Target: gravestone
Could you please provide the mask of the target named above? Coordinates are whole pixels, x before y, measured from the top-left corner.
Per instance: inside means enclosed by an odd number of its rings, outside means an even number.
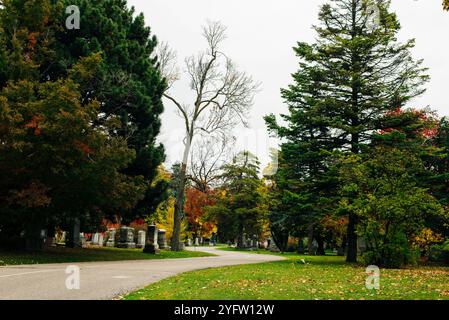
[[[115,243],[116,229],[114,228],[112,228],[108,230],[108,238],[106,244],[107,247],[115,247]]]
[[[192,241],[189,237],[186,241],[186,246],[192,246]]]
[[[280,252],[279,248],[276,245],[273,239],[271,237],[269,242],[270,244],[268,249],[273,252]]]
[[[134,228],[124,226],[120,228],[120,240],[117,246],[117,247],[122,248],[136,248],[136,244],[134,241]]]
[[[317,254],[318,246],[318,244],[316,240],[313,240],[312,245],[312,252],[315,254]]]
[[[258,239],[257,235],[253,235],[252,244],[251,242],[251,247],[254,249],[258,249]]]
[[[166,236],[166,230],[162,229],[161,228],[158,232],[157,237],[157,242],[159,246],[160,249],[168,249],[167,241]]]
[[[86,237],[84,233],[80,233],[79,240],[80,238],[80,245],[81,247],[85,247],[86,245]]]
[[[99,236],[98,241],[98,245],[102,247],[104,246],[104,237],[102,233],[100,233]]]
[[[95,233],[94,235],[93,233],[92,240],[92,245],[98,245],[99,243],[99,235],[100,235],[99,233]]]
[[[196,236],[194,243],[195,246],[199,246],[200,245],[199,240],[198,236],[197,238]]]
[[[145,253],[156,254],[160,253],[160,251],[158,243],[158,231],[156,226],[154,225],[149,225],[147,229],[145,245],[143,250]]]
[[[146,237],[146,232],[142,230],[138,231],[137,243],[136,247],[139,248],[143,248],[145,247]]]

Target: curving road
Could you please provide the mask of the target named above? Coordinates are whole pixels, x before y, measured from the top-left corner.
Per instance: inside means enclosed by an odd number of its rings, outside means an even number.
[[[91,262],[71,264],[67,263],[59,264],[26,265],[16,266],[0,267],[0,299],[7,300],[92,300],[114,299],[126,293],[133,291],[160,280],[180,273],[207,268],[275,261],[284,259],[277,256],[218,250],[213,247],[201,247],[196,250],[210,252],[218,256],[180,259],[148,260],[109,262]],[[66,274],[66,268],[72,265],[78,266],[80,271],[80,289],[67,289],[66,281],[70,274]]]

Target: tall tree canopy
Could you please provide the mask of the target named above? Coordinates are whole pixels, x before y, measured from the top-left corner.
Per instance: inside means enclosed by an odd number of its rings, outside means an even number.
[[[6,148],[15,148],[25,160],[33,161],[33,157],[42,157],[42,161],[35,161],[39,168],[24,170],[17,161],[17,171],[9,171],[11,175],[28,173],[29,185],[45,187],[39,184],[31,184],[31,176],[41,170],[59,174],[73,171],[73,196],[77,201],[91,203],[96,198],[91,195],[102,190],[105,201],[96,203],[102,214],[120,214],[128,221],[139,216],[144,216],[156,208],[164,193],[167,183],[161,180],[154,184],[157,168],[164,158],[164,149],[155,142],[161,126],[159,117],[163,110],[162,97],[166,84],[159,71],[158,63],[153,51],[158,42],[145,25],[143,15],[136,15],[133,8],[129,9],[125,0],[90,1],[84,0],[67,1],[63,0],[4,0],[0,9],[0,89],[2,93],[3,121],[10,121],[2,127],[2,139],[9,139],[6,134],[17,134],[25,125],[29,132],[36,133],[34,140],[27,140],[28,151],[15,142],[25,137],[16,135],[10,144],[1,144]],[[64,163],[57,163],[61,158],[51,157],[44,163],[43,158],[51,156],[52,148],[73,147],[72,142],[89,161],[96,163],[97,167],[90,165],[90,174],[97,175],[98,180],[81,180],[77,185],[76,169],[80,180],[85,178],[81,173],[83,164],[72,159]],[[65,26],[66,15],[65,8],[70,5],[78,5],[81,15],[80,30],[68,30]],[[66,122],[66,132],[44,130],[45,124],[53,118],[55,127],[64,125],[58,112],[69,112],[64,117],[72,117],[71,121],[80,121],[77,125]],[[79,207],[60,194],[52,194],[52,202],[71,207],[80,216],[93,208]],[[113,180],[117,173],[126,184],[117,183],[115,190],[106,191],[102,182]],[[128,205],[115,205],[121,197],[128,198]],[[2,196],[11,193],[10,186],[3,184]],[[40,140],[48,135],[46,148],[40,148]],[[72,105],[64,109],[63,98],[73,99],[65,102]],[[13,161],[2,153],[2,161]],[[60,105],[60,110],[50,108],[51,104]],[[99,136],[91,141],[88,132]],[[46,185],[54,193],[58,187]],[[112,149],[98,151],[108,146]]]
[[[168,187],[161,184],[151,188],[151,182],[156,177],[158,165],[165,159],[163,145],[156,145],[156,138],[159,133],[161,124],[159,116],[163,111],[162,97],[166,84],[159,71],[157,60],[153,53],[158,41],[151,33],[150,27],[146,27],[143,14],[135,15],[134,8],[128,8],[126,0],[110,0],[100,1],[78,0],[74,1],[64,0],[65,6],[77,4],[81,13],[80,30],[64,30],[57,34],[58,59],[47,66],[49,77],[56,77],[65,73],[66,66],[72,64],[80,58],[100,51],[104,61],[94,81],[85,83],[82,89],[84,101],[95,99],[100,101],[101,111],[104,115],[98,124],[100,125],[111,117],[119,116],[121,124],[120,129],[109,132],[113,135],[125,137],[129,147],[136,151],[136,159],[124,172],[131,176],[143,176],[148,183],[148,188],[145,197],[132,212],[122,212],[123,216],[128,213],[132,219],[137,215],[145,216],[150,208],[156,208],[158,201],[158,191]]]
[[[249,237],[255,235],[259,236],[262,233],[267,211],[266,206],[265,187],[262,180],[258,177],[259,163],[257,157],[246,151],[235,156],[232,162],[223,166],[223,173],[222,175],[223,183],[220,189],[216,193],[216,200],[214,206],[208,206],[208,214],[217,221],[218,227],[218,234],[222,242],[237,239],[237,246],[242,248],[245,233]]]
[[[314,28],[318,36],[316,43],[310,44],[299,42],[295,51],[300,60],[300,69],[293,75],[294,83],[281,92],[289,108],[290,114],[281,116],[288,123],[286,127],[278,125],[274,116],[268,116],[266,120],[270,130],[287,141],[282,147],[282,158],[286,163],[284,167],[291,168],[290,172],[281,170],[280,174],[297,181],[292,188],[286,185],[286,189],[296,195],[298,201],[307,204],[311,197],[326,207],[327,200],[333,196],[326,194],[329,178],[329,170],[328,151],[336,150],[356,154],[360,154],[362,146],[370,142],[372,134],[375,130],[382,129],[382,119],[386,113],[404,105],[412,99],[424,92],[423,84],[428,80],[421,61],[415,61],[411,56],[410,49],[414,47],[414,39],[400,44],[396,38],[400,25],[395,14],[389,11],[390,1],[352,0],[330,1],[321,8],[319,18],[321,23]],[[348,227],[348,261],[356,261],[357,254],[356,217],[350,213]],[[306,209],[316,216],[316,209]],[[296,187],[299,183],[301,192]]]

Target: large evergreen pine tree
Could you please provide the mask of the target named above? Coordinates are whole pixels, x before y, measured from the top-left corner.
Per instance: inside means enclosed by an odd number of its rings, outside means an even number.
[[[127,210],[120,213],[127,221],[139,216],[145,216],[159,204],[167,187],[164,181],[150,187],[156,176],[158,167],[165,158],[163,146],[155,142],[160,130],[161,124],[159,116],[163,111],[162,97],[166,84],[159,71],[157,60],[154,56],[154,50],[157,44],[157,40],[145,23],[143,14],[135,15],[134,8],[129,8],[126,0],[104,0],[100,1],[82,0],[58,0],[63,2],[64,6],[77,5],[81,13],[80,30],[60,29],[56,36],[55,49],[58,53],[54,60],[42,66],[43,76],[50,79],[57,78],[66,73],[68,68],[82,57],[97,53],[102,53],[103,63],[94,81],[86,82],[82,88],[85,103],[96,98],[100,103],[103,117],[96,125],[101,125],[117,115],[121,121],[119,129],[110,132],[111,135],[117,135],[126,139],[128,146],[136,151],[136,160],[123,172],[130,176],[143,176],[148,184],[146,195],[132,211]],[[66,15],[61,11],[61,26],[64,26]]]
[[[323,5],[319,14],[320,24],[314,28],[318,36],[316,43],[310,44],[300,42],[294,50],[300,59],[300,69],[294,76],[294,84],[282,93],[290,109],[290,115],[284,116],[288,124],[287,128],[278,126],[273,116],[266,119],[271,129],[281,138],[285,138],[288,142],[282,146],[282,154],[289,167],[301,170],[307,165],[307,170],[301,174],[314,184],[315,189],[310,186],[305,189],[312,193],[321,192],[326,186],[314,181],[313,176],[316,172],[311,165],[326,170],[326,158],[321,151],[313,155],[313,150],[336,150],[358,154],[361,150],[361,146],[369,142],[374,131],[382,128],[382,118],[386,113],[404,105],[413,98],[424,92],[422,85],[428,80],[421,65],[423,61],[416,61],[411,57],[410,50],[414,45],[414,39],[402,44],[396,38],[400,25],[395,14],[389,11],[390,1],[354,0],[332,0],[327,4]],[[357,258],[356,217],[350,214],[347,235],[348,246],[347,261],[354,262]]]
[[[20,233],[25,230],[27,248],[32,250],[41,248],[41,229],[51,230],[73,219],[98,222],[106,213],[123,209],[131,211],[142,197],[148,185],[141,176],[124,174],[135,159],[136,152],[128,144],[124,136],[108,134],[117,128],[117,117],[112,117],[101,126],[92,125],[103,117],[99,99],[85,99],[84,89],[87,83],[95,82],[104,65],[104,61],[100,53],[93,53],[80,58],[69,65],[59,77],[49,77],[49,65],[58,61],[59,46],[55,35],[62,29],[61,18],[64,8],[62,2],[13,0],[6,0],[0,10],[0,138],[0,245],[18,245]]]

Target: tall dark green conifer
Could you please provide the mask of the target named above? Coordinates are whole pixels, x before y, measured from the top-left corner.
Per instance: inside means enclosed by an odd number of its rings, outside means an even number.
[[[321,151],[313,155],[314,150],[336,150],[357,154],[361,152],[361,147],[369,142],[374,131],[382,128],[382,118],[386,113],[404,105],[413,98],[424,92],[422,85],[428,80],[421,65],[423,61],[414,61],[409,51],[414,45],[414,39],[402,44],[398,42],[396,36],[400,29],[400,25],[395,14],[389,11],[390,1],[356,0],[332,0],[323,6],[319,14],[320,24],[314,28],[318,36],[316,43],[310,44],[300,42],[294,50],[300,59],[300,69],[294,76],[294,84],[282,93],[290,109],[290,115],[284,117],[288,124],[287,128],[278,127],[273,116],[266,118],[270,128],[281,137],[288,141],[282,148],[283,156],[289,167],[299,170],[305,170],[300,174],[313,184],[302,190],[317,195],[327,187],[313,178],[317,172],[312,166],[326,170],[327,164],[326,158]],[[354,262],[357,258],[357,237],[355,232],[356,218],[350,214],[348,228],[348,250],[347,261]]]
[[[223,166],[223,173],[221,177],[223,181],[222,189],[219,192],[214,206],[209,207],[208,213],[218,221],[219,236],[224,240],[233,240],[237,237],[237,246],[240,248],[244,246],[244,235],[251,237],[255,235],[259,236],[262,231],[266,213],[262,191],[263,187],[263,181],[258,177],[259,167],[259,162],[256,156],[247,151],[244,151],[235,156],[232,162]]]
[[[153,188],[149,187],[157,172],[157,168],[165,158],[163,146],[155,142],[161,126],[159,115],[163,112],[162,96],[166,85],[159,71],[157,61],[153,54],[158,41],[145,24],[143,14],[135,15],[134,8],[128,8],[126,0],[104,0],[100,1],[82,0],[61,0],[65,6],[75,5],[79,7],[81,17],[79,30],[69,30],[62,28],[56,37],[55,49],[58,53],[54,60],[40,68],[45,72],[44,77],[53,78],[59,77],[67,72],[67,67],[75,63],[82,57],[101,52],[103,59],[103,63],[95,81],[86,82],[82,88],[85,102],[95,99],[99,101],[104,117],[97,125],[101,125],[112,117],[118,116],[121,121],[120,128],[109,133],[126,138],[129,147],[136,151],[136,160],[123,172],[131,176],[144,176],[149,186],[144,199],[131,211],[122,212],[122,216],[131,219],[137,216],[144,216],[160,202],[160,197],[167,186],[162,182]],[[62,12],[61,26],[65,25],[64,21],[67,16]]]

